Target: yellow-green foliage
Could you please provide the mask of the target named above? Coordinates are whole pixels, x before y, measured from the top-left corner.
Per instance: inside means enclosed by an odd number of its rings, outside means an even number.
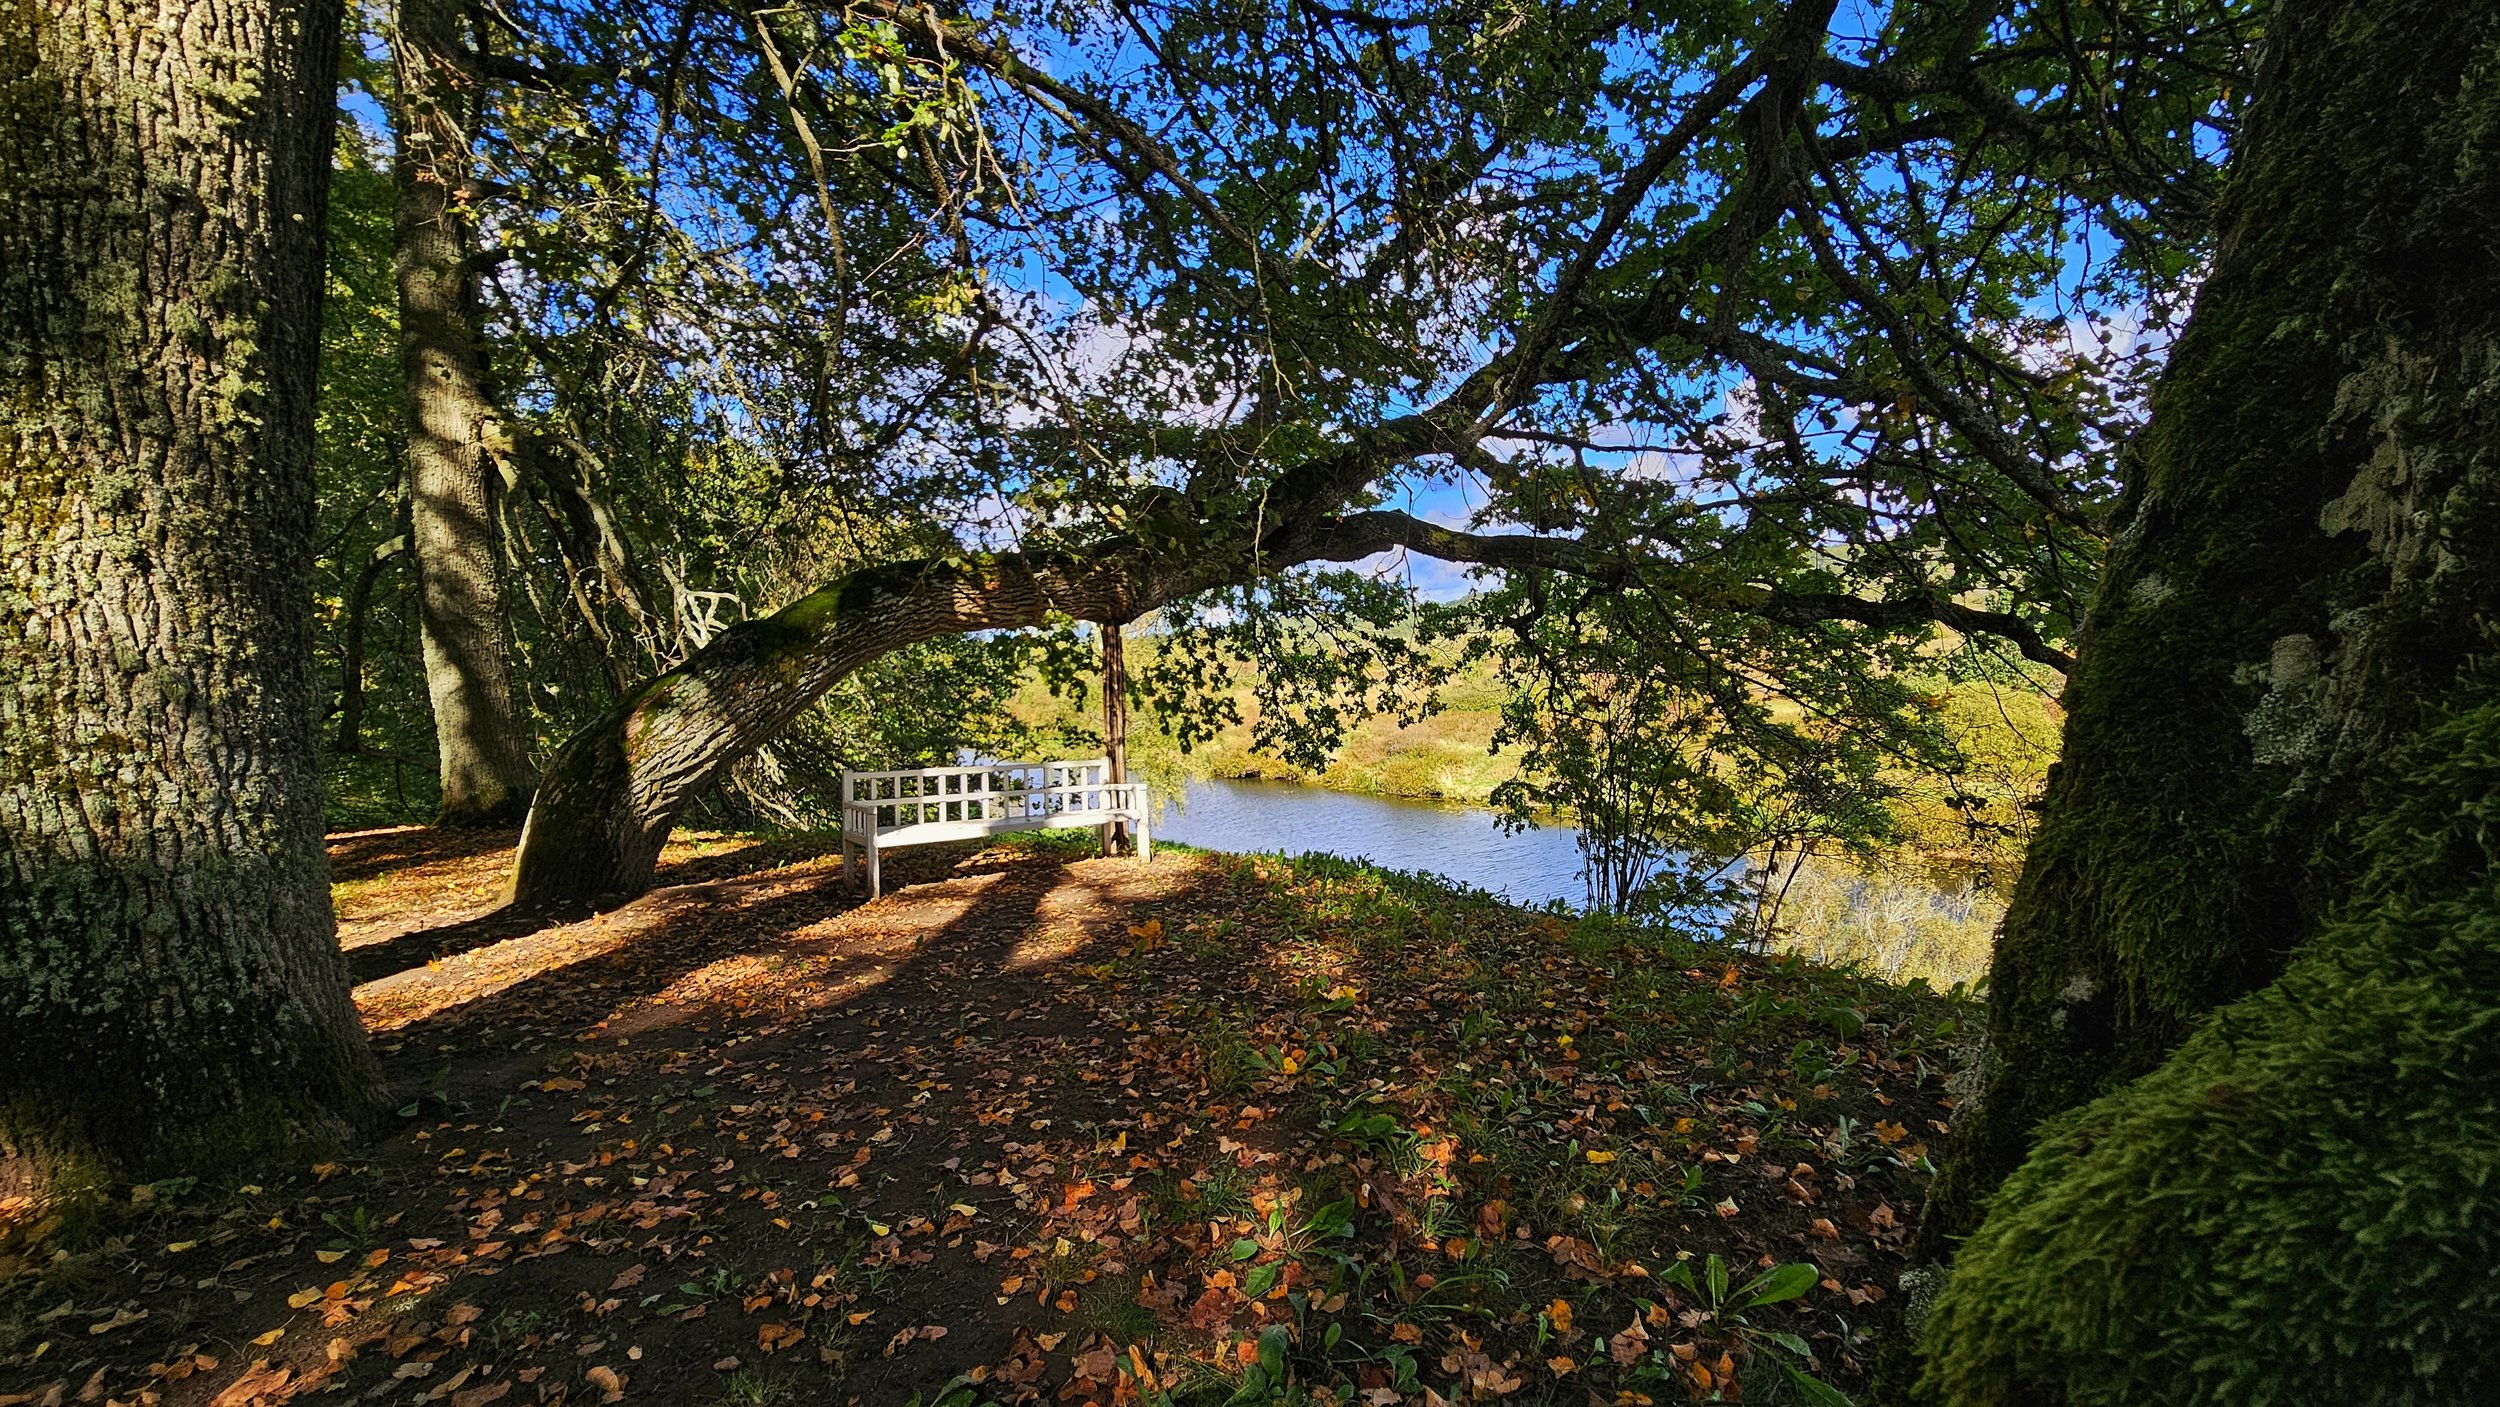
[[[1978,984],[1985,977],[2004,908],[2003,894],[1957,863],[1927,864],[1914,852],[1893,851],[1867,861],[1818,855],[1805,858],[1780,895],[1770,940],[1776,951],[1796,953],[1828,965],[1855,965],[1890,982],[1924,979],[1939,989]]]
[[[1224,726],[1213,739],[1184,754],[1162,727],[1150,703],[1133,710],[1129,752],[1133,769],[1167,786],[1187,777],[1242,778],[1313,783],[1341,791],[1372,795],[1434,799],[1487,806],[1494,787],[1516,775],[1515,755],[1491,751],[1502,698],[1502,685],[1489,663],[1469,665],[1439,691],[1440,710],[1409,725],[1391,717],[1372,717],[1353,727],[1326,768],[1313,772],[1259,751],[1252,742],[1257,709],[1246,683],[1236,686],[1231,697],[1242,721]],[[1099,693],[1090,692],[1082,702],[1052,695],[1037,675],[1029,677],[1011,705],[1018,721],[1081,748],[1099,747]],[[1128,643],[1132,670],[1141,669],[1155,646],[1154,637],[1140,634]]]
[[[2490,869],[2500,842],[2500,704],[2462,716],[2427,738],[2407,796],[2370,834],[2375,868],[2346,917],[2320,931],[2277,983],[2219,1012],[2155,1072],[2056,1121],[1991,1203],[1986,1221],[1963,1250],[1925,1328],[1926,1391],[1948,1407],[2027,1403],[2436,1404],[2500,1401],[2500,921],[2500,887]]]
[[[2008,889],[2019,870],[2033,829],[2032,807],[2045,786],[2047,772],[2058,756],[2063,717],[2046,684],[1979,680],[1954,684],[1941,691],[1939,719],[1961,763],[1951,775],[1905,768],[1886,776],[1897,790],[1890,804],[1903,845],[1926,856],[1956,856]]]
[[[1351,793],[1489,805],[1493,789],[1518,775],[1517,753],[1491,747],[1508,691],[1491,659],[1464,664],[1438,691],[1438,710],[1413,724],[1378,716],[1354,726],[1327,767],[1315,773],[1255,749],[1251,736],[1256,707],[1246,683],[1236,686],[1232,699],[1241,719],[1185,755],[1164,731],[1151,705],[1141,705],[1132,714],[1130,754],[1134,769],[1167,785],[1186,777],[1244,778],[1312,783]],[[2062,715],[2045,689],[1974,680],[1937,688],[1941,721],[1966,766],[1953,777],[1904,769],[1885,778],[1897,790],[1890,803],[1906,853],[1920,861],[1946,856],[2009,885],[2030,836],[2031,811],[2057,753]],[[1099,695],[1079,701],[1052,695],[1037,675],[1029,676],[1011,705],[1018,721],[1081,749],[1099,746]],[[1130,641],[1132,669],[1141,668],[1155,647],[1154,636],[1140,634]]]

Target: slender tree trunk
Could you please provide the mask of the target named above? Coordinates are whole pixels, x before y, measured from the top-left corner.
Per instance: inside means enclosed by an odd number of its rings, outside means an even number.
[[[340,668],[341,676],[337,732],[332,751],[349,757],[363,753],[362,718],[364,707],[364,640],[374,586],[384,568],[407,555],[409,538],[404,533],[381,543],[360,570],[346,601]]]
[[[211,10],[87,0],[20,5],[0,32],[0,782],[0,1191],[66,1197],[120,1177],[231,1164],[334,1142],[377,1111],[382,1087],[350,1002],[327,891],[311,615],[314,383],[340,11],[322,0],[232,0]]]
[[[1102,634],[1102,675],[1105,747],[1108,764],[1108,780],[1119,783],[1127,780],[1127,746],[1129,726],[1128,685],[1122,625],[1114,620],[1100,623]],[[1114,822],[1109,830],[1109,852],[1125,853],[1131,842],[1126,822]]]
[[[511,694],[490,457],[501,432],[479,349],[476,291],[470,261],[474,230],[465,202],[480,77],[456,0],[400,0],[394,46],[397,74],[395,264],[399,296],[411,525],[418,572],[422,648],[441,771],[440,825],[501,825],[520,820],[535,782]]]
[[[1996,955],[1982,1096],[1961,1109],[1955,1149],[1922,1225],[1921,1251],[1939,1260],[1980,1227],[1990,1276],[2008,1275],[2006,1235],[2099,1136],[2105,1165],[2133,1146],[2112,1132],[2149,1093],[2191,1078],[2213,1082],[2162,1131],[2172,1165],[2260,1166],[2289,1144],[2221,1127],[2245,1088],[2269,1089],[2259,1107],[2302,1108],[2279,1076],[2182,1074],[2217,1061],[2215,1034],[2170,1058],[2199,1028],[2255,1030],[2258,1017],[2208,1023],[2216,1008],[2264,987],[2247,1013],[2295,1000],[2276,979],[2388,857],[2385,818],[2415,792],[2424,728],[2493,699],[2491,623],[2500,619],[2500,149],[2500,10],[2439,0],[2293,0],[2275,13],[2255,109],[2235,160],[2219,253],[2132,453],[2132,504],[2069,679],[2065,747]],[[2111,1222],[2085,1229],[2109,1239],[2093,1272],[2040,1259],[2041,1276],[2077,1286],[2067,1342],[1958,1347],[1954,1399],[2055,1401],[2095,1373],[2121,1386],[2132,1377],[2101,1359],[2069,1383],[2058,1354],[2133,1313],[2184,1312],[2154,1268],[2129,1292],[2108,1283],[2171,1233]],[[2202,1246],[2254,1245],[2266,1199],[2241,1191],[2208,1204],[2183,1190],[2161,1205],[2203,1209]],[[2409,1094],[2353,1084],[2313,1114],[2318,1129],[2354,1119],[2400,1128]],[[1982,1307],[2024,1304],[2022,1284],[1958,1282],[1958,1333],[1981,1336]],[[2000,1382],[2005,1398],[1974,1396],[1978,1361],[2029,1363]],[[2456,883],[2488,874],[2488,855],[2459,844]],[[2256,1331],[2204,1328],[2218,1362]],[[2218,1400],[2177,1383],[2131,1400]],[[2326,1393],[2284,1357],[2286,1391]],[[2051,1120],[2160,1067],[2160,1074],[2052,1125]],[[2444,1304],[2398,1300],[2425,1321],[2454,1317]],[[2021,1193],[1994,1194],[2037,1148]],[[2344,1330],[2308,1317],[2313,1344]],[[2399,1154],[2377,1190],[2403,1186]],[[2354,1278],[2338,1265],[2315,1273],[2327,1284]],[[2447,1058],[2490,1074],[2460,1047]],[[2411,1284],[2437,1274],[2434,1250]]]

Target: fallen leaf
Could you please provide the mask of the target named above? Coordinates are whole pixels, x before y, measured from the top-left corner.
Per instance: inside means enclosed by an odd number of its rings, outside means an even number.
[[[88,1332],[92,1335],[108,1333],[142,1321],[149,1317],[149,1311],[142,1310],[134,1311],[125,1307],[118,1310],[106,1320],[88,1325]]]
[[[211,1399],[210,1407],[243,1407],[257,1399],[276,1392],[287,1384],[293,1376],[291,1368],[271,1365],[266,1359],[255,1361],[241,1376]]]

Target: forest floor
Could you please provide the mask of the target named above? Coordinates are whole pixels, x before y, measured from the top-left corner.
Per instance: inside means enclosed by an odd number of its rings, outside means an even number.
[[[281,1402],[867,1404],[1835,1401],[1861,1381],[1899,1305],[1895,1275],[1950,1115],[1946,1081],[1970,1008],[1833,969],[1546,914],[1346,863],[1161,852],[1150,866],[1047,840],[902,852],[881,902],[857,903],[826,840],[695,836],[670,847],[658,890],[616,911],[562,924],[494,911],[511,837],[397,828],[332,838],[341,933],[361,1009],[406,1104],[398,1128],[338,1161],[232,1186],[181,1178],[133,1189],[107,1241],[29,1255],[0,1296],[0,1404]]]

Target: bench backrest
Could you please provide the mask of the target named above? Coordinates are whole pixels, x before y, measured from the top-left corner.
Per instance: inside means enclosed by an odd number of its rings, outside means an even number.
[[[1004,827],[1038,827],[1061,823],[1090,824],[1094,818],[1125,813],[1138,806],[1137,783],[1110,783],[1107,758],[845,772],[841,774],[846,826],[882,835],[925,825],[995,824]]]

